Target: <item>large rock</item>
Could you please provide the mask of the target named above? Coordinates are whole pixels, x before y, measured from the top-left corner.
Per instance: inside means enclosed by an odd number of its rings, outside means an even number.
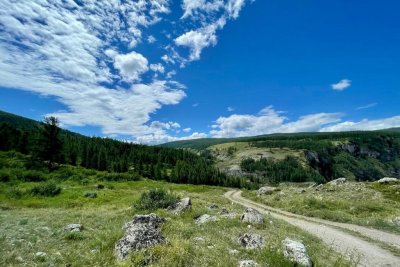
[[[239,267],[257,267],[259,266],[255,261],[251,260],[243,260],[239,262]]]
[[[399,183],[400,181],[396,178],[385,177],[377,181],[378,183],[383,184],[395,183]]]
[[[242,236],[238,240],[241,246],[245,247],[247,249],[258,249],[262,248],[265,244],[265,240],[264,239],[261,235],[252,233],[247,233]]]
[[[116,243],[115,248],[116,255],[118,259],[125,259],[131,251],[135,251],[150,247],[158,244],[162,244],[166,243],[166,239],[164,237],[161,233],[159,228],[165,221],[165,219],[160,217],[155,214],[150,214],[148,215],[138,215],[134,216],[133,220],[125,224],[123,228],[125,231],[125,235]]]
[[[83,228],[84,227],[80,224],[70,224],[64,227],[64,229],[65,231],[70,232],[80,232]]]
[[[204,214],[199,217],[195,219],[195,223],[198,225],[201,225],[210,221],[216,221],[218,220],[216,216],[212,216],[207,214]]]
[[[291,261],[296,264],[307,267],[311,267],[314,265],[313,264],[307,252],[307,250],[303,243],[288,238],[282,241],[283,247],[284,256]]]
[[[180,201],[173,205],[168,207],[167,210],[170,212],[174,214],[179,214],[186,210],[190,209],[192,205],[191,200],[189,197],[187,197],[180,200]]]
[[[247,222],[253,224],[262,224],[264,220],[263,215],[258,211],[252,208],[247,208],[243,214],[241,215],[240,220],[243,222]]]
[[[334,180],[333,180],[327,183],[328,185],[332,185],[335,186],[344,184],[346,182],[346,178],[339,178]]]
[[[264,187],[259,188],[257,192],[258,197],[259,196],[265,194],[271,194],[276,191],[279,190],[275,187],[264,186]]]

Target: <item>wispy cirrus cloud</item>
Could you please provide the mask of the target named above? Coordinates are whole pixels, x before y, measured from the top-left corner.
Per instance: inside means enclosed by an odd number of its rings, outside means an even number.
[[[360,110],[367,109],[377,106],[377,103],[375,102],[373,103],[372,103],[362,106],[357,107],[356,110]]]

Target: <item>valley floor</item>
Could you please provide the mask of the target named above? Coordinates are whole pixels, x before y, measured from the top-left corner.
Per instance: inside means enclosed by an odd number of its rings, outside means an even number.
[[[319,238],[278,218],[267,215],[264,224],[250,227],[245,223],[241,223],[238,217],[244,211],[244,207],[223,197],[228,190],[223,188],[203,186],[179,185],[147,180],[132,182],[102,182],[106,188],[100,189],[95,187],[98,181],[92,181],[84,185],[72,181],[60,182],[62,193],[53,197],[42,197],[24,196],[18,199],[10,198],[7,192],[10,186],[6,183],[0,183],[0,266],[169,266],[173,267],[180,266],[196,267],[207,266],[238,266],[240,260],[254,260],[262,266],[294,266],[284,256],[282,250],[282,241],[287,237],[300,240],[304,243],[315,266],[355,266],[357,262],[357,254],[347,258],[338,253]],[[126,261],[117,261],[114,252],[115,243],[123,236],[122,226],[136,214],[144,214],[131,206],[141,193],[152,188],[164,188],[182,197],[191,196],[193,204],[192,210],[179,215],[172,215],[163,209],[154,212],[168,220],[161,230],[169,244],[132,253]],[[243,249],[237,239],[246,232],[257,233],[264,237],[267,244],[263,249],[254,251]],[[196,226],[193,220],[203,214],[217,215],[218,221]],[[82,232],[73,234],[64,232],[64,226],[73,223],[81,223],[84,228]],[[222,207],[228,208],[229,212],[239,214],[230,220],[219,215]],[[83,197],[86,191],[96,191],[99,197],[91,199]],[[22,183],[15,185],[21,188],[31,188],[33,183]],[[196,241],[195,237],[201,237],[205,241]],[[216,204],[218,208],[208,208],[212,204]]]

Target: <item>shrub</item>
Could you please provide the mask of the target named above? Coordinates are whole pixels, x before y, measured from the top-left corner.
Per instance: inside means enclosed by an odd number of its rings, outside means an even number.
[[[134,204],[134,208],[141,210],[155,210],[161,208],[166,208],[171,205],[175,204],[178,200],[177,196],[169,192],[164,189],[152,189],[150,190],[142,193],[140,199]]]
[[[57,186],[54,182],[48,182],[36,186],[31,189],[31,194],[35,196],[39,196],[52,197],[57,195],[60,194],[61,190],[61,187]]]
[[[104,185],[102,184],[97,184],[96,187],[98,189],[104,189]]]
[[[140,175],[139,175],[136,173],[110,173],[100,177],[103,179],[101,180],[112,181],[136,181],[140,180]]]
[[[20,199],[25,193],[25,192],[15,187],[12,187],[7,190],[7,196],[10,198],[16,199]]]
[[[14,176],[12,175],[10,171],[1,169],[0,172],[0,182],[8,182],[12,180],[13,180]]]
[[[23,181],[30,182],[37,182],[44,181],[46,180],[46,176],[44,172],[33,170],[28,170],[19,174],[19,179]]]
[[[84,197],[89,198],[97,198],[97,193],[95,192],[85,192]]]

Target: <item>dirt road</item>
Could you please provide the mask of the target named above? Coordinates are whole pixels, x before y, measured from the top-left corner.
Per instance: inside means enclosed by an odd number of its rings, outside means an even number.
[[[246,199],[241,196],[241,191],[228,191],[224,196],[234,202],[244,206],[254,208],[265,214],[268,214],[275,218],[283,220],[316,236],[322,240],[336,251],[350,258],[358,257],[359,261],[358,266],[374,267],[383,266],[391,266],[396,267],[400,266],[400,257],[395,256],[391,252],[384,249],[372,242],[369,242],[355,235],[350,234],[348,230],[354,231],[371,239],[379,241],[389,245],[400,246],[400,237],[397,235],[377,230],[355,225],[334,222],[298,215],[277,209]]]

